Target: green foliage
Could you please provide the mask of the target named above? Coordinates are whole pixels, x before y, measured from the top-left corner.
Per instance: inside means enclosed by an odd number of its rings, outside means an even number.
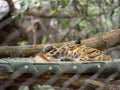
[[[80,25],[77,25],[76,28],[76,30],[81,31],[82,29]]]
[[[19,19],[21,23],[24,21],[25,12],[24,12],[19,15]]]
[[[39,10],[43,9],[41,8],[43,7],[39,5],[37,8]]]
[[[30,90],[28,86],[20,86],[19,90]]]
[[[120,20],[117,21],[120,17],[119,7],[117,7],[117,3],[116,4],[114,0],[40,0],[34,2],[35,5],[39,11],[44,9],[45,8],[47,7],[41,2],[46,2],[51,5],[52,8],[50,10],[46,10],[44,15],[44,11],[43,14],[43,15],[47,16],[51,16],[52,17],[48,19],[50,20],[55,17],[58,21],[58,27],[60,27],[61,28],[57,30],[64,29],[74,26],[71,31],[67,31],[70,32],[73,30],[74,30],[72,33],[79,32],[77,31],[81,32],[84,30],[85,30],[92,33],[90,35],[94,35],[100,32],[106,31],[108,29],[113,29],[115,26],[116,28],[120,27],[118,23]],[[21,2],[21,7],[22,7],[20,15],[20,20],[23,21],[26,14],[27,10],[32,8],[32,4],[33,0],[20,0]],[[56,35],[56,36],[60,33],[54,33],[56,32],[61,32],[59,31],[55,31],[55,32],[51,34],[42,35],[40,41],[41,39],[41,43],[45,43],[49,40],[47,39],[53,39],[55,37],[52,35]],[[19,42],[18,45],[24,45],[27,43],[23,41],[21,42]],[[65,40],[70,40],[67,38],[71,38],[71,34],[69,32],[69,35],[66,35],[67,39]],[[77,22],[77,19],[82,19],[81,21],[76,24],[76,26],[73,25]],[[76,34],[73,34],[73,39],[74,37]],[[114,24],[115,21],[118,24]],[[50,29],[46,27],[48,30]],[[61,30],[62,32],[65,30]],[[48,36],[51,35],[51,37]],[[117,0],[115,1],[117,2]],[[53,4],[53,8],[52,6]],[[44,22],[43,24],[45,24]],[[76,33],[78,34],[80,33]],[[60,38],[59,36],[58,38]],[[58,40],[57,38],[56,40]],[[89,34],[88,36],[89,37]]]
[[[68,5],[72,5],[73,1],[74,0],[67,0],[65,1],[69,1],[68,4]]]
[[[24,40],[17,43],[19,44],[17,45],[22,46],[27,45],[27,41]]]
[[[87,21],[85,20],[81,22],[80,21],[79,25],[81,28],[82,29],[87,27],[91,24]]]
[[[32,1],[30,0],[21,0],[21,4],[20,2],[22,8],[21,11],[21,12],[25,12],[29,7],[30,2]]]
[[[81,0],[80,3],[80,5],[87,5],[87,0]]]
[[[96,16],[100,14],[101,13],[101,9],[97,6],[91,5],[89,5],[88,10],[88,15],[91,16]]]
[[[33,90],[40,90],[41,86],[39,85],[34,85],[33,88]]]
[[[45,35],[43,35],[42,40],[42,44],[45,44],[47,40],[47,36]]]
[[[55,8],[51,11],[49,15],[58,15],[61,9],[61,6],[60,6],[56,8]]]
[[[69,24],[69,19],[58,19],[58,24],[62,25],[64,27],[62,28],[67,28]]]

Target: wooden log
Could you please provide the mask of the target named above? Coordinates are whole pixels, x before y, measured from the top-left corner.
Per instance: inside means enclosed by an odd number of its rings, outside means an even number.
[[[82,43],[83,44],[85,44],[87,46],[99,49],[99,50],[103,50],[109,48],[119,45],[120,45],[120,29],[116,29],[118,30],[112,30],[103,34],[103,35],[98,36],[83,40]]]
[[[94,37],[87,39],[81,41],[81,43],[89,47],[93,47],[99,49],[99,50],[103,50],[109,48],[119,45],[120,45],[120,29],[116,30],[112,30],[109,32],[104,33],[103,35]],[[33,56],[41,51],[42,51],[43,46],[46,46],[43,44],[39,44],[41,45],[34,45],[18,46],[0,46],[0,58],[7,57],[26,57]],[[65,42],[63,43],[58,43],[48,44],[50,45],[54,45],[59,47],[60,46],[69,42]]]

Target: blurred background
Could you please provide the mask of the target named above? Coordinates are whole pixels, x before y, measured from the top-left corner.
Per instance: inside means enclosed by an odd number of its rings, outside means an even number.
[[[120,29],[120,0],[0,0],[0,45],[3,46],[8,46],[33,45],[51,43],[57,43],[74,40],[80,37],[83,39],[91,38],[92,37],[101,35],[105,32],[112,30]],[[105,50],[108,53],[113,57],[116,58],[120,58],[120,44],[119,46]]]

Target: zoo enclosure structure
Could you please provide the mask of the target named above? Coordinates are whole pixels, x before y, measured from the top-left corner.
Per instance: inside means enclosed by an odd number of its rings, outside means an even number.
[[[42,89],[49,90],[57,90],[55,89],[62,90],[119,90],[120,88],[120,65],[120,61],[118,60],[111,61],[97,62],[83,62],[79,63],[71,62],[50,63],[37,63],[33,61],[33,58],[2,58],[0,61],[0,90],[7,90],[5,89],[18,90],[16,89],[22,90],[25,88],[27,88],[27,90],[44,90]]]

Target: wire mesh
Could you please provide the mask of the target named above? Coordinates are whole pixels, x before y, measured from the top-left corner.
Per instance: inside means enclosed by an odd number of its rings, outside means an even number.
[[[3,72],[1,70],[0,78],[2,82],[0,84],[0,90],[5,90],[8,88],[16,87],[16,89],[15,90],[19,89],[22,90],[26,88],[28,88],[28,90],[37,90],[41,89],[41,90],[45,89],[45,90],[49,89],[56,90],[119,90],[120,84],[119,78],[120,72],[119,74],[120,69],[119,65],[120,65],[119,59],[118,61],[110,62],[96,62],[78,63],[58,63],[60,64],[52,63],[36,63],[32,61],[32,58],[28,60],[30,61],[25,61],[29,59],[23,58],[22,61],[23,61],[21,64],[19,58],[9,60],[5,59],[1,59],[1,61],[6,61],[6,64],[5,62],[3,63],[4,67],[0,65],[0,68],[4,68]],[[11,73],[6,65],[9,65],[9,69],[10,67],[13,71]],[[19,64],[19,69],[17,66],[16,68],[16,64],[12,64],[16,62],[18,67]],[[6,70],[6,74],[4,71],[4,70]],[[34,89],[37,88],[39,89]]]
[[[74,0],[69,0],[73,2],[73,6],[69,3],[66,7],[62,6],[60,2],[55,2],[54,0],[52,2],[43,7],[37,15],[29,16],[24,17],[24,21],[22,22],[20,27],[17,27],[15,23],[16,18],[20,19],[17,21],[22,21],[22,17],[23,13],[22,9],[26,9],[22,7],[19,13],[15,11],[6,16],[0,20],[0,46],[6,46],[5,49],[9,45],[31,45],[41,43],[48,43],[66,41],[72,40],[79,36],[86,38],[103,33],[103,32],[113,30],[111,29],[116,29],[120,28],[120,13],[118,13],[120,8],[120,0],[91,0],[93,1],[86,0],[87,3],[82,1],[80,2],[74,2]],[[120,63],[119,59],[118,60],[114,60],[110,62],[91,62],[75,63],[70,62],[52,63],[35,63],[32,58],[21,58],[21,56],[24,56],[23,52],[21,48],[17,49],[12,49],[13,53],[6,52],[9,58],[4,58],[7,57],[1,54],[0,58],[0,90],[120,90]],[[119,45],[115,48],[106,49],[105,51],[109,54],[114,58],[119,58],[120,58],[120,50]],[[59,10],[59,15],[48,16],[52,13],[45,13],[52,9],[54,13],[59,8],[63,11]],[[109,46],[114,46],[114,43],[118,42],[120,38],[119,36],[117,39],[110,43],[112,45],[106,45],[105,48],[109,48]],[[28,51],[29,54],[29,47],[25,46],[24,50]],[[61,6],[55,10],[57,4]],[[1,52],[5,50],[3,47],[0,51]],[[32,53],[37,54],[33,52],[29,55],[34,56]],[[67,17],[65,12],[69,13]],[[49,4],[52,6],[49,8]],[[97,10],[99,12],[93,12]],[[38,53],[41,50],[37,50]],[[19,0],[22,2],[23,0]],[[28,3],[26,3],[29,7]],[[72,10],[72,12],[68,10]],[[78,8],[76,7],[81,6]],[[10,31],[9,29],[10,26]]]

